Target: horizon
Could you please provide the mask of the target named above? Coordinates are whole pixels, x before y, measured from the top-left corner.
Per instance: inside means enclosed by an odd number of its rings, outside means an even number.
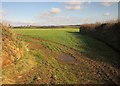
[[[118,2],[113,2],[109,3],[105,2],[2,2],[2,8],[0,13],[2,14],[2,21],[8,22],[10,24],[14,26],[24,26],[28,25],[37,26],[54,26],[71,25],[79,25],[89,23],[103,22],[113,20],[117,20],[118,18]],[[108,4],[105,4],[106,3]]]

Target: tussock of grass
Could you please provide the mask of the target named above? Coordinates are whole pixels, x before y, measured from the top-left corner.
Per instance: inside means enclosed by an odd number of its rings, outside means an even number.
[[[41,67],[45,60],[44,57],[45,57],[43,53],[40,51],[39,51],[33,50],[35,51],[31,51],[31,52],[34,56],[38,65]]]
[[[54,52],[58,52],[62,50],[57,46],[53,44],[45,42],[42,42],[42,44],[44,47],[49,49]]]

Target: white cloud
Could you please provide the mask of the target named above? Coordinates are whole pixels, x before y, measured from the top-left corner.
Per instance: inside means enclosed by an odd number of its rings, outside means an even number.
[[[72,0],[68,2],[67,3],[67,4],[72,5],[79,5],[81,2],[77,0]]]
[[[68,17],[64,16],[50,16],[48,17],[47,15],[47,18],[44,14],[44,16],[40,16],[36,19],[38,20],[34,20],[39,22],[39,25],[71,25],[76,24],[74,25],[78,24],[89,23],[95,23],[96,21],[102,21],[102,19],[103,18],[98,19],[94,19],[89,17],[81,18],[83,17],[78,17],[66,16]],[[100,20],[100,19],[101,19],[101,20]]]
[[[42,12],[44,13],[39,14],[36,16],[34,16],[34,19],[49,19],[50,18],[57,15],[57,14],[61,12],[61,9],[59,8],[51,8],[51,10],[47,12]],[[44,21],[45,20],[43,20],[43,21]]]
[[[0,9],[0,14],[4,13],[2,12],[4,11]]]
[[[22,23],[33,24],[37,22],[30,20],[29,20],[24,20],[20,21],[17,21]]]
[[[108,7],[114,4],[113,2],[102,2],[102,6],[103,5],[106,7]]]
[[[11,24],[15,26],[26,25],[44,25],[48,23],[46,22],[52,22],[54,17],[57,16],[55,15],[61,12],[61,9],[57,8],[50,8],[52,9],[47,12],[44,12],[35,16],[34,16],[32,20],[24,20],[16,21],[8,22]]]
[[[108,7],[119,1],[120,0],[103,0],[103,2],[101,4],[106,7]]]
[[[3,16],[5,13],[5,11],[1,9],[0,10],[0,16]]]
[[[60,8],[51,8],[51,10],[47,12],[42,12],[44,13],[39,14],[33,18],[40,18],[38,17],[44,18],[48,18],[52,16],[54,16],[62,11],[61,10]]]
[[[6,10],[2,9],[0,9],[0,15],[4,16],[5,14],[6,16]]]
[[[2,9],[0,9],[0,21],[2,21],[5,17],[7,13],[6,10]]]
[[[37,22],[33,22],[27,21],[29,22],[20,21],[16,21],[18,22],[12,22],[12,25],[37,25]]]
[[[80,10],[83,2],[81,2],[77,0],[72,0],[70,1],[65,3],[65,8],[69,10]]]
[[[15,26],[19,26],[23,25],[21,26],[32,25],[38,25],[40,24],[36,21],[30,20],[20,20],[16,21],[12,20],[2,20],[3,23],[8,24]]]
[[[111,13],[107,12],[103,15],[106,16],[110,16],[110,14]]]
[[[88,0],[87,3],[90,4],[93,2],[90,0]]]
[[[60,13],[61,11],[61,9],[59,8],[52,8],[50,12],[54,14]]]
[[[72,25],[75,24],[73,25],[80,24],[89,23],[102,22],[104,18],[99,18],[95,19],[97,18],[86,17],[84,18],[80,17],[76,17],[68,16],[69,17],[61,16],[47,16],[45,15],[43,16],[44,15],[40,16],[33,20],[31,20],[23,21],[25,20],[21,21],[13,21],[11,22],[9,21],[10,24],[15,26],[19,26],[23,25],[21,26],[26,25],[36,25],[40,26],[49,25]],[[108,13],[107,15],[109,15]]]
[[[80,10],[82,8],[79,6],[66,6],[65,8],[69,10]]]

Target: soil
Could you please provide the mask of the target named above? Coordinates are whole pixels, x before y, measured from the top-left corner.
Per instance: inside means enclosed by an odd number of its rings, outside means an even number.
[[[36,65],[30,70],[28,71],[24,74],[14,77],[15,81],[16,79],[15,83],[19,83],[23,84],[23,83],[40,84],[48,84],[57,83],[55,82],[60,80],[56,80],[55,75],[54,75],[50,72],[54,70],[58,70],[59,69],[53,67],[52,65],[50,69],[48,65],[50,64],[47,61],[47,60],[49,57],[53,57],[62,65],[66,65],[67,67],[68,72],[70,72],[75,75],[76,79],[77,77],[76,83],[72,83],[75,84],[116,84],[116,85],[120,84],[120,76],[118,72],[119,70],[106,63],[98,61],[91,59],[84,55],[80,53],[80,52],[73,48],[56,42],[45,40],[41,39],[31,38],[31,41],[27,41],[29,44],[28,48],[29,46],[30,51],[39,51],[43,53],[46,60],[43,64],[42,62],[42,66]],[[65,51],[54,52],[47,48],[42,45],[41,42],[45,42],[54,44],[61,48],[67,48],[67,50]],[[60,84],[65,84],[64,81],[60,81],[63,82]],[[65,69],[63,68],[62,68],[63,70]]]
[[[54,56],[58,61],[62,62],[62,64],[67,64],[68,66],[69,71],[73,73],[78,78],[77,83],[88,84],[92,83],[94,84],[98,82],[104,84],[120,84],[120,76],[118,72],[118,69],[113,68],[112,66],[103,62],[96,61],[89,58],[85,56],[84,56],[76,50],[75,49],[59,43],[46,40],[38,39],[33,38],[32,40],[36,40],[40,42],[47,42],[56,44],[60,47],[67,47],[68,49],[66,53],[63,52],[59,53],[52,52],[49,50],[45,48],[45,47],[38,43],[32,43],[31,41],[30,46],[30,48],[33,49],[39,49],[45,53],[46,57],[50,56]],[[48,83],[50,82],[47,77],[44,77],[44,79],[47,79],[43,82]],[[91,80],[87,79],[84,79],[89,76],[93,78]],[[42,76],[44,76],[43,74]],[[92,75],[94,76],[91,76]]]

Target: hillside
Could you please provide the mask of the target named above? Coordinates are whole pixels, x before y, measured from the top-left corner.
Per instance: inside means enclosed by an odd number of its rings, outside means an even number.
[[[21,74],[24,74],[28,72],[32,69],[32,66],[33,68],[35,64],[30,64],[33,63],[36,61],[32,58],[30,58],[31,56],[28,54],[26,45],[21,39],[21,38],[12,32],[10,27],[6,26],[2,24],[1,23],[2,31],[2,83],[5,84],[16,83],[17,78],[21,76]],[[26,59],[28,58],[29,55],[29,58],[31,59]]]
[[[12,33],[8,27],[4,26],[2,26],[2,43],[3,41],[2,46],[2,61],[3,59],[2,66],[3,68],[17,61],[23,56],[24,52],[21,46],[23,45],[21,44],[19,38],[17,38],[17,36],[13,33]]]

